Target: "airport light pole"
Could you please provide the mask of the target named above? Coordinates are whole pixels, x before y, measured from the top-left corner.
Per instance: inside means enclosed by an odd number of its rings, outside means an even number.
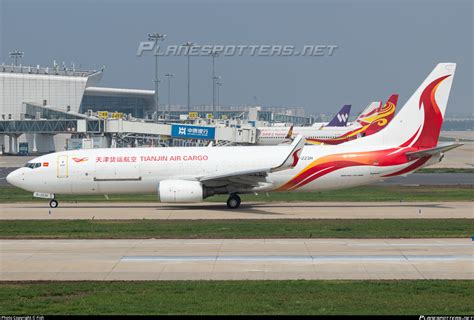
[[[217,92],[218,91],[217,84],[221,78],[220,76],[213,76],[213,92],[214,97],[213,106],[213,112],[218,110],[217,109],[218,103],[216,105],[216,94],[214,92],[215,91]]]
[[[212,62],[212,112],[217,111],[215,110],[216,100],[216,95],[215,91],[216,87],[215,65],[215,58],[219,56],[219,52],[217,51],[213,51],[211,52]]]
[[[165,75],[168,79],[168,112],[172,111],[171,110],[171,78],[175,77],[174,76],[174,74],[170,73],[168,73]]]
[[[191,109],[190,86],[190,52],[191,48],[196,44],[193,43],[188,41],[182,46],[187,47],[187,110],[189,115],[189,113]]]
[[[155,87],[155,92],[154,96],[155,100],[156,116],[156,122],[158,122],[159,104],[159,94],[158,90],[159,90],[158,68],[158,55],[156,54],[158,49],[158,42],[164,40],[166,36],[165,34],[155,33],[149,33],[148,36],[148,40],[150,41],[154,41],[155,43],[155,77],[154,81]]]
[[[9,57],[15,61],[15,66],[19,65],[18,64],[18,59],[20,59],[24,57],[24,52],[18,50],[14,50],[14,51],[9,52]]]
[[[218,81],[216,81],[216,85],[217,97],[217,109],[221,110],[220,109],[220,88],[223,84],[222,82]]]

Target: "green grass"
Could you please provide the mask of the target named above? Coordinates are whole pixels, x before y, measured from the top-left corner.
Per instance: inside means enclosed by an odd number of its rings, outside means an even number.
[[[313,192],[278,192],[266,194],[262,193],[256,196],[252,194],[242,196],[243,202],[254,201],[266,202],[277,201],[342,201],[346,202],[369,201],[474,201],[474,190],[473,185],[460,185],[458,186],[366,186],[333,191]],[[107,201],[104,196],[98,195],[58,195],[57,199],[61,201],[98,202],[96,201],[134,202],[155,202],[159,200],[156,194],[132,195],[124,195],[110,195]],[[39,201],[44,202],[48,200],[43,199],[33,198],[32,193],[13,187],[0,187],[0,203],[30,201]],[[225,202],[228,197],[224,195],[210,197],[204,201],[209,202]]]
[[[197,281],[101,282],[44,282],[0,283],[0,313],[5,315],[34,314],[48,315],[55,314],[90,314],[113,315],[164,314],[264,314],[272,315],[281,314],[316,314],[320,315],[343,314],[372,314],[376,315],[391,314],[401,315],[405,314],[450,315],[472,314],[474,310],[474,301],[471,296],[474,289],[474,281],[430,280],[381,281],[311,281],[298,280],[294,281]]]
[[[474,236],[474,219],[333,219],[329,220],[307,219],[272,219],[270,220],[52,220],[48,221],[40,220],[4,220],[0,225],[0,238],[69,238],[74,239],[127,238],[183,238],[187,239],[204,238],[433,238],[454,237],[465,238]]]
[[[417,171],[415,172],[418,173],[461,173],[470,174],[474,173],[474,168],[424,168]],[[474,176],[473,178],[473,184],[474,182]]]

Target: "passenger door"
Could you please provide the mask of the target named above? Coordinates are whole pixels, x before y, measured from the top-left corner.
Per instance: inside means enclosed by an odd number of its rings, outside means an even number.
[[[59,155],[57,159],[57,178],[68,178],[68,156],[66,155]]]

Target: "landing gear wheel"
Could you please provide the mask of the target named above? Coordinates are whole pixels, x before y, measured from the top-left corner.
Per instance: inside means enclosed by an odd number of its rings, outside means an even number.
[[[57,208],[58,206],[58,201],[57,201],[54,199],[53,199],[49,202],[49,206],[52,208]]]
[[[236,194],[231,194],[228,199],[227,202],[227,207],[230,209],[236,209],[240,206],[241,202],[241,198]]]

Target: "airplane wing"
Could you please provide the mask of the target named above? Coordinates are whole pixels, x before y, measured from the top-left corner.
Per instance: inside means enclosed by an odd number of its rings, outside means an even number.
[[[428,156],[430,156],[438,154],[449,151],[462,145],[464,144],[456,143],[448,143],[446,144],[438,144],[436,147],[428,149],[417,151],[411,152],[407,152],[406,154],[410,161],[411,160],[412,160]]]
[[[215,175],[211,175],[199,177],[198,179],[203,185],[208,186],[217,187],[215,186],[225,187],[229,189],[236,189],[243,188],[247,189],[252,188],[254,189],[259,187],[264,188],[271,186],[272,182],[267,180],[268,173],[286,170],[295,167],[299,160],[299,156],[305,144],[304,136],[298,135],[289,147],[289,152],[279,166],[271,167],[266,167],[249,170],[246,170]]]

